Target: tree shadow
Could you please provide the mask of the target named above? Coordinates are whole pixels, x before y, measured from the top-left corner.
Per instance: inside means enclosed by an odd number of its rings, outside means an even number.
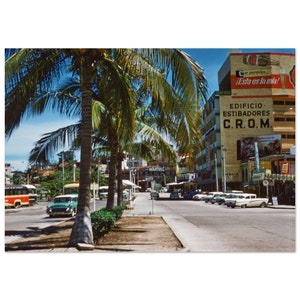
[[[5,251],[30,250],[47,249],[63,247],[67,247],[68,242],[70,234],[69,233],[73,226],[73,222],[69,222],[61,224],[54,225],[41,229],[37,227],[27,227],[26,230],[9,230],[5,231],[5,236],[17,236],[17,240],[9,242],[5,244]]]

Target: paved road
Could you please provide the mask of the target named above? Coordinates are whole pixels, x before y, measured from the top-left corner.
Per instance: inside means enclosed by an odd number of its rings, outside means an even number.
[[[60,217],[50,218],[46,212],[46,206],[51,202],[39,202],[33,206],[29,207],[23,207],[15,209],[11,208],[5,209],[5,242],[7,243],[27,234],[29,235],[46,227],[57,224],[66,220],[66,217]],[[96,210],[101,208],[106,205],[106,201],[98,200],[96,201],[91,201],[91,211],[93,211],[95,206]]]
[[[179,238],[187,251],[194,252],[295,252],[295,242],[296,238],[295,221],[295,209],[248,208],[246,209],[237,208],[233,209],[221,205],[206,203],[202,201],[172,200],[150,200],[149,193],[137,193],[137,197],[133,204],[134,210],[125,210],[125,215],[153,214],[162,216],[178,238]],[[42,228],[64,220],[64,218],[48,218],[45,212],[45,205],[41,204],[33,209],[27,208],[10,211],[6,211],[5,224],[6,235],[5,240],[7,242],[17,237],[20,232],[38,230]],[[106,201],[97,201],[99,205],[104,205]],[[93,209],[93,202],[90,207]]]
[[[295,252],[295,242],[296,238],[295,221],[295,209],[248,208],[246,209],[237,208],[233,209],[221,205],[206,203],[202,201],[154,200],[149,200],[149,196],[140,193],[135,202],[133,213],[152,213],[162,215],[175,233],[185,245],[188,251],[195,252]]]

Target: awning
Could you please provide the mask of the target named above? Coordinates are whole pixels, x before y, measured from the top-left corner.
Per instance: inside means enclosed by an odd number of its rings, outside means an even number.
[[[122,180],[122,184],[126,186],[131,186],[133,188],[141,188],[141,187],[132,182],[128,180]]]

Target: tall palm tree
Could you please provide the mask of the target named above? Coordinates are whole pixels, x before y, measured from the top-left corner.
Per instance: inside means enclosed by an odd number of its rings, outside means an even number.
[[[8,137],[20,123],[22,118],[26,115],[41,113],[46,109],[51,101],[46,101],[44,105],[35,110],[35,103],[39,95],[56,86],[59,81],[67,72],[71,72],[80,78],[81,96],[81,164],[79,202],[78,211],[72,231],[69,246],[75,246],[79,243],[93,244],[89,213],[89,204],[90,196],[89,192],[90,180],[92,116],[91,109],[93,92],[99,83],[111,87],[112,98],[107,99],[107,103],[118,117],[117,121],[122,120],[122,124],[126,130],[121,131],[122,138],[133,139],[135,98],[131,92],[142,87],[147,97],[144,101],[150,101],[155,109],[162,127],[170,121],[178,123],[177,130],[173,132],[175,141],[181,141],[181,148],[191,144],[198,129],[195,124],[196,116],[195,112],[199,107],[199,99],[204,100],[206,93],[206,82],[202,68],[183,52],[175,49],[22,49],[15,51],[7,51],[8,57],[5,64],[6,92],[6,133]],[[117,138],[114,132],[109,132],[111,139]],[[55,109],[62,106],[55,103],[50,108]],[[63,106],[67,106],[69,101],[65,101]],[[112,147],[119,146],[115,142]],[[67,66],[72,66],[68,70]]]
[[[92,87],[96,68],[95,63],[103,58],[103,50],[83,49],[23,49],[14,51],[7,51],[7,58],[5,64],[6,94],[5,112],[6,114],[6,134],[9,136],[20,123],[25,114],[30,115],[34,113],[41,113],[45,110],[44,106],[40,111],[32,110],[34,102],[39,94],[51,89],[68,71],[75,72],[80,78],[81,94],[82,99],[81,104],[82,119],[81,122],[81,161],[82,163],[80,175],[80,185],[78,207],[77,214],[72,231],[69,243],[70,246],[76,246],[81,243],[88,245],[93,245],[93,235],[92,233],[89,206],[90,200],[90,192],[89,192],[91,177],[90,169],[91,159],[91,131],[92,127],[91,118]],[[71,70],[68,70],[66,66],[71,61]]]

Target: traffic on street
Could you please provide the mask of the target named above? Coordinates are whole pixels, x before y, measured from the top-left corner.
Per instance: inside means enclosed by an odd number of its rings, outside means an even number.
[[[66,220],[71,217],[61,216],[50,217],[46,212],[47,208],[53,201],[40,201],[32,206],[26,206],[18,208],[9,208],[5,209],[5,242],[11,241],[21,236],[28,235],[33,235],[38,231],[46,227],[50,226],[55,225]],[[105,206],[106,202],[107,201],[99,200],[94,201],[92,200],[90,205],[91,211],[98,210]]]
[[[295,209],[275,209],[263,207],[244,208],[230,208],[225,205],[220,205],[208,203],[204,201],[200,201],[180,199],[169,199],[169,194],[165,193],[161,193],[159,199],[152,199],[150,193],[136,193],[136,197],[133,210],[125,210],[124,215],[145,215],[150,214],[159,215],[163,217],[179,239],[186,244],[190,252],[295,252],[295,247],[296,233],[295,226]],[[38,202],[36,205],[27,207],[5,210],[5,241],[8,242],[21,236],[33,234],[45,227],[53,225],[66,220],[69,217],[59,216],[50,218],[46,212],[46,208],[49,202]],[[91,210],[99,209],[105,206],[106,200],[97,200],[91,202]]]

